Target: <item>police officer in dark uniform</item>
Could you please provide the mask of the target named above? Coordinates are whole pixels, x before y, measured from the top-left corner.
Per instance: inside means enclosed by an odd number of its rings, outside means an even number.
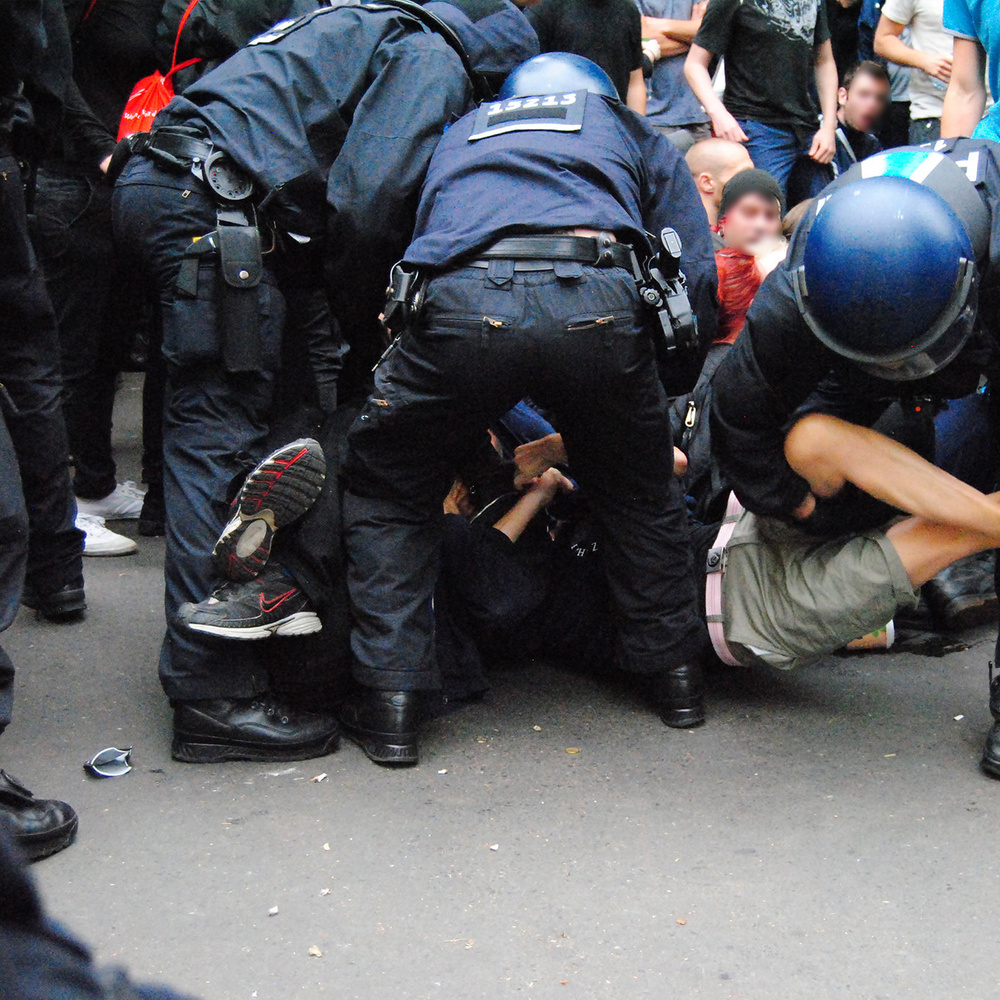
[[[337,380],[344,352],[327,307],[324,266],[332,288],[342,282],[361,296],[375,274],[384,293],[384,274],[406,246],[425,166],[444,127],[471,105],[483,72],[499,75],[537,51],[537,40],[522,13],[506,0],[467,0],[419,5],[388,1],[323,8],[268,31],[184,92],[157,118],[154,130],[124,146],[113,170],[130,154],[116,187],[114,211],[118,238],[153,275],[159,289],[168,384],[164,431],[167,532],[165,576],[168,631],[160,659],[160,679],[175,708],[174,757],[193,762],[296,759],[328,752],[336,743],[337,725],[333,718],[300,713],[265,693],[267,668],[243,647],[236,652],[186,629],[175,618],[179,605],[206,599],[216,583],[210,555],[225,518],[231,483],[263,457],[286,316],[309,352],[320,409],[330,413],[337,405]],[[276,596],[261,592],[261,608],[277,606]]]
[[[69,41],[59,0],[17,0],[0,6],[0,156],[0,632],[15,620],[27,572],[38,608],[57,618],[83,610],[82,535],[74,526],[76,511],[69,477],[67,440],[61,405],[56,321],[40,269],[29,242],[21,166],[14,147],[14,128],[27,83],[32,92],[35,123],[43,138],[58,132],[71,73]],[[0,822],[28,856],[37,859],[61,850],[74,840],[78,819],[71,806],[56,800],[40,800],[0,769]],[[15,665],[0,647],[0,734],[12,720]]]
[[[359,692],[343,705],[340,718],[348,733],[376,763],[415,763],[421,692],[438,687],[431,608],[441,536],[442,506],[458,464],[477,446],[487,426],[526,394],[555,410],[574,472],[596,512],[611,591],[619,621],[619,664],[645,681],[665,723],[682,728],[704,719],[700,656],[704,628],[696,609],[683,501],[675,478],[666,392],[658,379],[653,339],[642,322],[630,246],[643,246],[645,229],[675,228],[682,238],[688,290],[709,341],[715,312],[715,272],[707,218],[682,157],[666,139],[621,103],[608,76],[587,59],[565,54],[545,54],[520,67],[504,85],[499,102],[485,104],[449,129],[432,159],[405,265],[426,273],[423,309],[378,370],[375,391],[350,432],[344,512],[350,593],[356,623],[351,641]]]
[[[750,309],[744,331],[716,374],[711,420],[713,442],[720,463],[744,506],[757,514],[794,520],[813,533],[832,535],[885,524],[894,512],[850,485],[834,497],[817,498],[784,459],[784,437],[797,418],[811,412],[823,412],[902,436],[911,447],[933,454],[932,418],[940,402],[974,393],[983,374],[995,374],[1000,313],[1000,143],[963,139],[942,141],[928,147],[898,149],[869,158],[826,188],[796,230],[786,259],[761,287]],[[1000,776],[1000,725],[989,739],[983,768]],[[1000,721],[1000,688],[991,687],[991,707]]]

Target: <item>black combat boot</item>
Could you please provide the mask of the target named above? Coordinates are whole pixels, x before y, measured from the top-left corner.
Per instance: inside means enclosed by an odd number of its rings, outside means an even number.
[[[418,734],[420,711],[420,692],[382,691],[363,687],[340,706],[339,716],[345,735],[360,746],[369,759],[380,764],[416,764],[418,760]]]
[[[251,699],[174,701],[174,733],[172,756],[176,760],[188,763],[219,763],[227,761],[283,762],[311,759],[335,752],[339,741],[339,726],[332,716],[301,711],[286,704],[271,694],[263,694]]]
[[[994,722],[986,740],[981,766],[984,771],[994,777],[1000,778],[1000,673],[993,677],[993,665],[992,661],[989,665],[990,681],[990,691],[989,706]]]
[[[78,826],[77,814],[67,803],[57,800],[36,799],[31,792],[4,770],[0,770],[0,824],[5,824],[29,860],[35,861],[60,851],[73,842]]]
[[[945,629],[954,631],[996,621],[998,604],[994,581],[994,568],[995,554],[992,550],[973,555],[957,561],[944,569],[924,585],[922,594],[938,625]]]
[[[699,725],[705,721],[705,707],[704,703],[705,685],[703,667],[699,662],[679,666],[652,676],[650,680],[650,690],[654,708],[666,726],[673,728],[688,728]]]

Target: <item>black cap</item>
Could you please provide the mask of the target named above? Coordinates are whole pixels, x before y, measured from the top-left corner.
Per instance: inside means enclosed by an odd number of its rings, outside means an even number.
[[[755,168],[741,171],[733,176],[724,187],[717,217],[722,220],[733,205],[746,194],[754,193],[775,199],[778,203],[782,214],[784,214],[784,201],[782,188],[774,177],[767,171]]]

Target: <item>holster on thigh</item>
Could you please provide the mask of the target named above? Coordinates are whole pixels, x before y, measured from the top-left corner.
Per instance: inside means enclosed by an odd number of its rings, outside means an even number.
[[[257,291],[263,272],[262,248],[259,229],[255,226],[228,225],[220,223],[217,233],[221,280],[217,285],[216,291],[223,363],[226,370],[232,373],[258,371],[262,369],[263,361]]]

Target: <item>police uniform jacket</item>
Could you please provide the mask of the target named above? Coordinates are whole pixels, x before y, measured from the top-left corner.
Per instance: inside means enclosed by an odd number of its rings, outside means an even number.
[[[674,227],[683,240],[682,267],[688,281],[691,302],[706,340],[713,339],[717,320],[716,271],[709,226],[705,212],[684,159],[664,136],[620,102],[584,92],[487,103],[448,129],[432,159],[418,210],[415,237],[404,258],[414,264],[442,269],[475,257],[476,253],[504,237],[578,227],[609,231],[638,249],[646,246],[645,230],[658,234],[664,226]]]
[[[391,8],[350,4],[321,9],[266,32],[176,98],[157,119],[156,125],[201,125],[214,145],[225,151],[254,178],[275,222],[284,230],[307,237],[349,238],[363,234],[368,244],[387,239],[398,243],[401,224],[405,221],[404,245],[411,227],[413,206],[427,163],[445,125],[469,108],[474,90],[459,56],[442,36],[424,28],[413,16]],[[496,0],[497,12],[474,23],[449,4],[429,5],[453,12],[467,50],[487,52],[489,38],[512,65],[537,53],[537,38],[521,12],[506,0]]]

